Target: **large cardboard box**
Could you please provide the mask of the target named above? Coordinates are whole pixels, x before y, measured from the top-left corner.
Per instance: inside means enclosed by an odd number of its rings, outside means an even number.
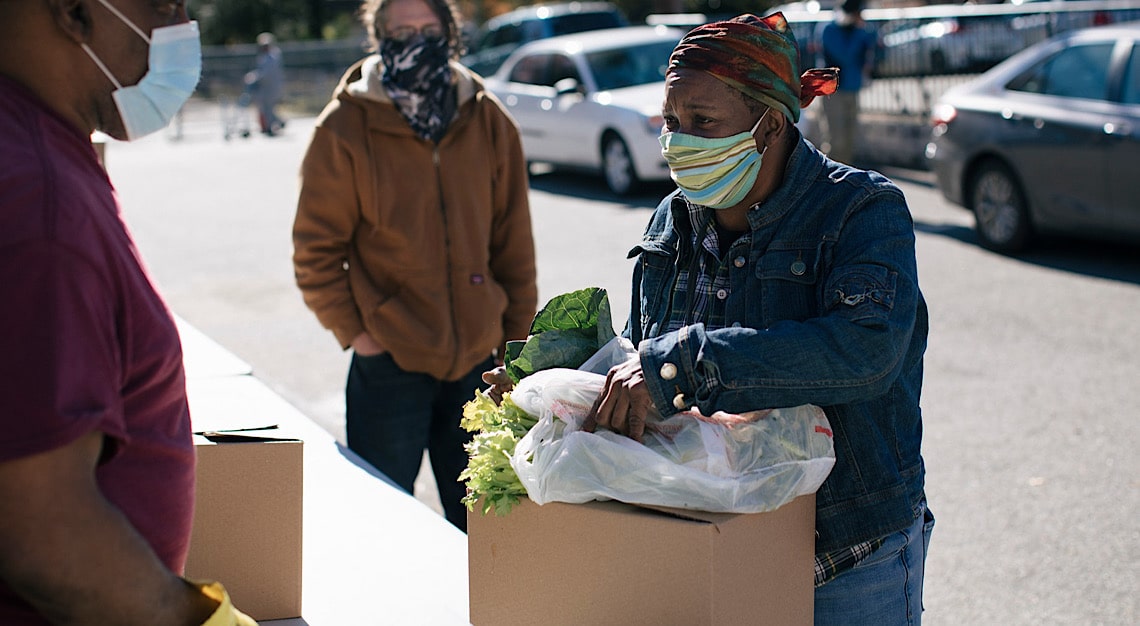
[[[475,626],[520,624],[615,625],[642,624],[669,625],[792,625],[813,623],[813,573],[815,494],[801,497],[775,511],[761,514],[736,515],[641,507],[615,502],[594,502],[583,504],[550,503],[540,506],[526,499],[504,517],[473,511],[468,520],[470,619]]]
[[[234,435],[214,435],[212,440],[197,434],[195,440],[198,454],[196,500],[191,545],[185,572],[186,578],[214,580],[223,583],[237,607],[257,621],[301,617],[302,563],[303,444],[300,440]]]

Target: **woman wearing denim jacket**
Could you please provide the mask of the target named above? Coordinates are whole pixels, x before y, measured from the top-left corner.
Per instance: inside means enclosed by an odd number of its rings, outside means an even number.
[[[812,97],[834,92],[836,70],[812,70],[799,77],[796,42],[781,14],[761,19],[748,15],[695,28],[678,45],[670,58],[664,105],[663,152],[680,189],[660,202],[641,242],[629,255],[637,258],[627,335],[639,348],[639,358],[612,369],[592,414],[596,425],[640,438],[648,413],[669,414],[695,406],[705,414],[813,404],[823,407],[834,430],[836,466],[817,494],[815,623],[820,624],[919,624],[925,551],[933,520],[926,508],[919,399],[928,326],[927,310],[917,279],[913,224],[902,192],[883,176],[831,161],[801,137],[793,124]]]

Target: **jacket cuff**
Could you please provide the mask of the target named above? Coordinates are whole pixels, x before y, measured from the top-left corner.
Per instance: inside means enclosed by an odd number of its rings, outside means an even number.
[[[353,341],[356,337],[365,331],[364,327],[360,324],[334,328],[331,330],[343,349],[346,350],[350,349]]]
[[[690,337],[691,333],[701,334],[701,327],[688,326],[676,331],[642,341],[638,347],[643,376],[653,402],[663,418],[697,405],[696,391],[699,387],[695,365],[695,352],[691,347],[701,345],[701,337]]]

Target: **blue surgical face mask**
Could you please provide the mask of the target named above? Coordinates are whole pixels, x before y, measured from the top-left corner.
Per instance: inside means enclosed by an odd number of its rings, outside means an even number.
[[[755,133],[769,108],[750,130],[723,138],[708,138],[673,132],[666,132],[659,137],[663,155],[670,168],[672,178],[692,203],[716,209],[730,208],[741,202],[754,185],[762,164],[762,153],[757,150]]]
[[[112,95],[129,140],[135,140],[165,128],[193,93],[201,74],[201,46],[198,26],[196,21],[154,29],[149,36],[105,0],[99,1],[149,44],[149,64],[147,72],[136,85],[124,86],[114,77],[106,66],[85,43],[81,46],[116,88]]]

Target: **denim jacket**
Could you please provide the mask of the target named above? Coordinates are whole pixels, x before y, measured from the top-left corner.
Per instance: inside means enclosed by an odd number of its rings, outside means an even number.
[[[726,304],[726,328],[709,330],[699,323],[665,333],[675,278],[694,253],[686,198],[676,191],[659,204],[641,241],[628,256],[639,257],[634,270],[631,315],[624,334],[638,346],[646,382],[657,409],[664,415],[695,405],[707,414],[718,409],[731,412],[812,404],[824,407],[834,433],[836,466],[817,494],[817,553],[846,547],[903,529],[915,519],[924,496],[924,467],[920,452],[922,427],[919,403],[928,326],[927,309],[918,284],[913,223],[902,192],[881,174],[854,169],[830,160],[801,138],[788,161],[784,182],[767,200],[749,210],[750,243],[737,243],[728,252],[731,268]]]

